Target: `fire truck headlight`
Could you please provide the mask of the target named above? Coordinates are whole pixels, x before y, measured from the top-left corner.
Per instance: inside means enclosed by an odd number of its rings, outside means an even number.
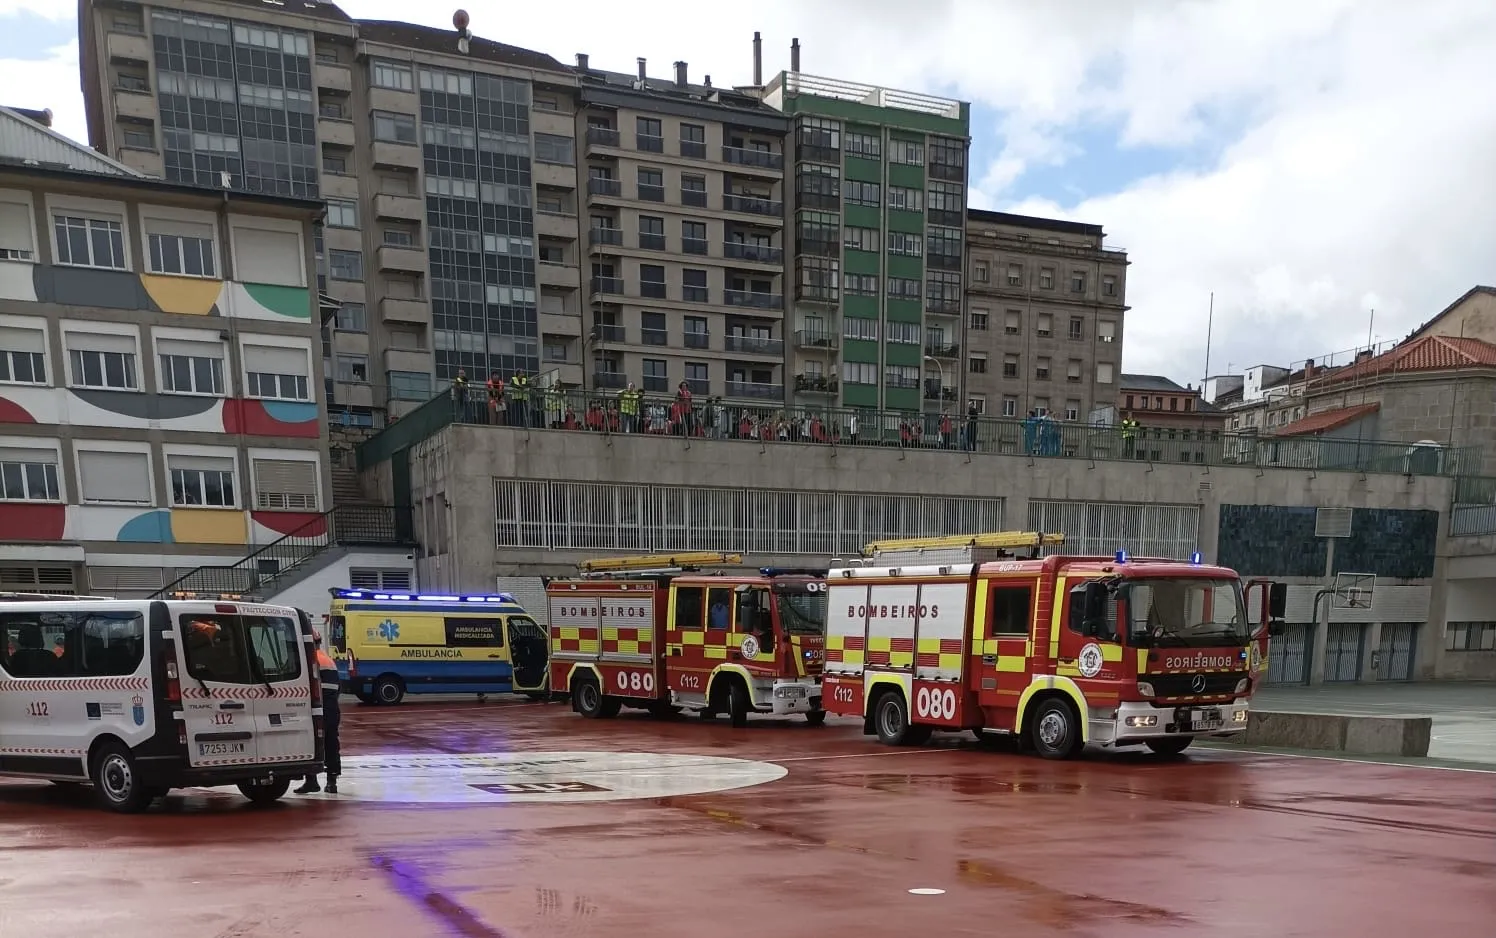
[[[1126,717],[1124,721],[1126,726],[1133,727],[1149,727],[1157,725],[1158,719],[1157,715],[1136,715]]]
[[[1248,690],[1249,684],[1249,679],[1245,678],[1241,678],[1235,687],[1235,694],[1243,694]]]
[[[1249,711],[1245,709],[1240,709],[1233,711],[1232,718],[1233,723],[1243,724],[1248,722]]]
[[[1139,696],[1147,697],[1151,697],[1155,696],[1153,685],[1149,682],[1141,681],[1137,684]]]

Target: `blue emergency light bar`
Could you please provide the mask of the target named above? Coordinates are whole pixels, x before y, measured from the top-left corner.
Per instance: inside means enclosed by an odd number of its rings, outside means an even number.
[[[1116,563],[1122,564],[1128,562],[1128,552],[1124,549],[1120,549],[1116,551],[1114,559]]]
[[[1193,565],[1201,565],[1203,561],[1203,556],[1201,551],[1193,551],[1190,557],[1190,563]]]
[[[334,598],[370,601],[465,603],[497,603],[512,604],[516,602],[515,598],[508,593],[494,594],[454,595],[390,593],[356,589],[339,589],[335,588],[330,591]]]

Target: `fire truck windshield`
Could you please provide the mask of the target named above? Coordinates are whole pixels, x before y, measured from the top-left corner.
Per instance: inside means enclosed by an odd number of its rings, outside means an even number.
[[[787,634],[816,635],[823,634],[825,630],[828,604],[827,592],[777,592],[776,601],[782,627]]]
[[[1226,579],[1148,577],[1128,580],[1123,588],[1129,624],[1128,644],[1135,647],[1201,647],[1241,645],[1250,640],[1251,632],[1239,581]]]

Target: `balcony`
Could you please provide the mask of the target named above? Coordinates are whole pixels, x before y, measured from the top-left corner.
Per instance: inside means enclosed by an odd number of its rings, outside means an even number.
[[[421,169],[422,155],[420,147],[408,144],[394,143],[386,141],[375,141],[371,148],[373,164],[377,168],[385,168],[409,170]],[[348,126],[351,132],[352,127],[351,122]]]
[[[722,151],[722,160],[727,163],[739,166],[770,170],[782,172],[783,168],[783,155],[775,153],[746,148],[723,146]]]
[[[621,182],[617,179],[597,177],[591,177],[588,181],[588,195],[616,198],[621,197]]]
[[[784,349],[783,339],[779,339],[730,334],[725,337],[725,352],[757,355],[782,356]]]
[[[709,333],[687,331],[683,333],[683,346],[688,349],[701,350],[710,350],[710,337]]]
[[[685,378],[684,380],[691,393],[696,396],[705,396],[710,394],[710,383],[708,379],[702,378]]]
[[[707,154],[707,145],[703,142],[681,140],[679,145],[681,157],[694,159],[705,159]]]
[[[106,47],[110,60],[115,61],[151,62],[153,58],[151,41],[143,33],[125,32],[112,30],[107,34]]]
[[[356,140],[354,127],[351,121],[340,118],[319,117],[317,123],[318,137],[321,143],[348,148],[355,147]]]
[[[542,211],[536,211],[534,216],[535,220],[535,231],[538,236],[547,237],[552,237],[569,241],[577,238],[577,220],[575,215],[566,213],[559,214]]]
[[[380,270],[385,271],[425,274],[427,269],[427,258],[425,252],[419,249],[394,246],[382,246],[378,249],[377,262]]]
[[[728,380],[726,384],[725,394],[729,397],[782,401],[784,397],[784,387],[780,384],[773,384],[745,381],[738,381]]]
[[[327,64],[319,62],[314,64],[313,70],[315,83],[318,90],[327,90],[347,94],[351,93],[352,85],[351,73],[348,67],[341,65]]]
[[[795,291],[796,299],[803,302],[834,305],[840,302],[840,292],[839,287],[813,284],[797,284]]]
[[[636,134],[636,149],[641,152],[664,153],[664,140],[662,136],[642,134]]]
[[[622,389],[627,387],[628,381],[626,374],[614,371],[595,371],[592,375],[592,384],[595,389]]]
[[[599,323],[593,326],[593,335],[596,340],[601,342],[622,343],[627,341],[626,328],[620,325]]]
[[[654,233],[640,232],[638,236],[639,248],[645,250],[649,250],[662,251],[666,250],[666,236],[661,233]]]
[[[726,258],[764,264],[779,265],[783,263],[783,253],[782,249],[751,243],[728,241],[724,243],[723,251]]]
[[[926,312],[933,315],[950,316],[961,316],[961,300],[927,299],[925,304]]]
[[[929,401],[953,402],[957,399],[956,389],[946,386],[938,379],[925,379],[923,390],[923,399]]]
[[[579,288],[579,273],[576,268],[569,265],[540,262],[537,266],[537,285],[543,287],[554,287],[570,290]]]
[[[728,194],[723,195],[723,210],[765,216],[783,217],[783,205],[781,201],[755,196]]]
[[[119,88],[115,88],[114,93],[115,112],[118,117],[139,120],[156,121],[159,116],[155,98],[149,93]]]
[[[604,294],[622,296],[624,292],[624,283],[621,278],[608,276],[593,276],[590,282],[591,292],[596,295]]]
[[[839,348],[840,336],[836,333],[826,330],[818,329],[814,330],[807,329],[794,332],[794,339],[796,346],[802,349],[815,349],[834,350]]]
[[[589,233],[589,244],[595,247],[608,245],[621,246],[624,242],[622,230],[617,228],[592,227]]]
[[[709,243],[706,239],[688,238],[682,238],[682,253],[705,256],[709,254]]]
[[[425,220],[425,208],[423,200],[410,196],[379,194],[374,199],[375,216],[384,219],[421,222]]]
[[[704,208],[708,206],[708,193],[703,189],[681,189],[681,201],[684,206]]]
[[[620,135],[618,129],[596,126],[589,126],[586,131],[585,140],[589,149],[594,146],[617,148],[620,146]]]
[[[653,299],[668,299],[668,292],[666,283],[661,281],[640,281],[640,293],[641,297]]]
[[[668,330],[663,329],[641,328],[641,344],[651,346],[667,346],[669,337]]]
[[[781,309],[783,305],[783,295],[761,292],[729,289],[724,292],[725,305],[731,306],[764,309]]]
[[[426,300],[403,298],[385,297],[378,302],[382,320],[386,322],[411,323],[430,325],[433,320],[429,304]]]
[[[637,198],[642,201],[661,202],[665,202],[665,190],[664,186],[647,185],[640,182],[637,188]]]
[[[794,384],[796,393],[805,393],[834,395],[839,392],[839,381],[837,377],[816,373],[803,373],[796,376]]]
[[[960,357],[960,344],[942,341],[927,341],[924,346],[924,355],[938,359],[955,359]]]

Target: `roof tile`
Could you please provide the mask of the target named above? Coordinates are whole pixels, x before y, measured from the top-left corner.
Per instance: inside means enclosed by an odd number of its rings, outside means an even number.
[[[1333,384],[1355,379],[1363,380],[1403,373],[1441,371],[1475,367],[1496,367],[1496,345],[1479,339],[1429,335],[1410,340],[1382,354],[1342,368],[1316,382],[1320,384]]]
[[[1380,407],[1380,403],[1371,403],[1325,411],[1313,414],[1279,428],[1273,435],[1278,436],[1298,436],[1323,433],[1341,427],[1378,411]]]

